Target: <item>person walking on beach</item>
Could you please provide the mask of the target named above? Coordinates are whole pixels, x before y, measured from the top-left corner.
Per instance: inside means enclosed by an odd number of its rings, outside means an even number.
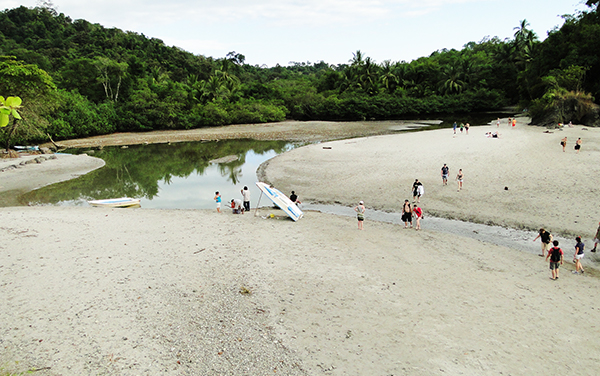
[[[461,135],[463,133],[464,125],[463,123],[460,123],[460,129]]]
[[[517,119],[515,118],[513,118],[512,121],[512,125],[513,129],[515,127],[517,123]]]
[[[500,119],[498,116],[496,124],[497,126],[498,129],[500,125]]]
[[[574,148],[576,151],[576,153],[579,153],[582,143],[582,142],[581,138],[577,138],[579,139],[577,140],[575,145]]]
[[[456,177],[456,180],[458,184],[458,188],[457,191],[463,190],[462,189],[464,177],[464,173],[463,175],[462,169],[459,169],[459,171]]]
[[[567,136],[565,136],[562,140],[561,138],[561,143],[560,143],[562,147],[563,151],[564,152],[565,152],[565,148],[567,143]]]
[[[469,129],[470,125],[471,124],[467,123],[465,125],[466,136],[467,135],[469,134]]]
[[[421,197],[423,192],[424,192],[422,184],[418,179],[415,179],[415,183],[414,181],[412,188],[413,196],[413,202],[415,201],[420,202],[420,197]]]
[[[415,230],[421,230],[420,221],[422,219],[423,213],[421,208],[417,205],[415,205],[413,209],[413,214],[415,218],[416,223],[415,226]]]
[[[404,229],[408,228],[409,222],[412,229],[412,209],[409,200],[405,200],[402,211],[402,221],[403,221],[405,225]]]
[[[575,239],[577,243],[575,246],[575,252],[573,260],[574,264],[575,262],[576,270],[572,272],[574,273],[572,274],[583,274],[584,270],[581,263],[581,259],[584,257],[584,244],[581,240],[581,236],[580,238],[579,236]]]
[[[454,121],[453,126],[454,135],[456,135],[457,123],[455,122]]]
[[[594,246],[591,252],[596,252],[596,248],[598,244],[599,242],[600,244],[600,222],[598,228],[594,237]]]
[[[533,240],[534,242],[539,238],[541,238],[541,248],[542,252],[543,253],[538,256],[544,257],[549,249],[550,248],[550,244],[552,240],[552,235],[542,227],[538,232],[538,236]]]
[[[221,213],[221,206],[222,198],[218,190],[215,194],[214,200],[216,201],[216,206],[218,214],[219,213]]]
[[[512,119],[510,116],[508,119],[508,122],[509,128],[512,124]]]
[[[552,275],[553,276],[549,279],[556,280],[559,278],[559,265],[563,265],[563,253],[562,249],[558,247],[559,243],[556,239],[553,242],[554,247],[549,250],[546,259],[547,262],[550,257],[550,263],[549,265]]]
[[[447,185],[449,173],[449,168],[445,163],[441,169],[441,174],[443,182],[443,185]]]
[[[242,197],[243,195],[243,200],[244,210],[246,211],[250,211],[250,192],[247,186],[243,186],[245,187],[241,190]]]
[[[365,206],[363,201],[359,201],[359,203],[354,209],[357,214],[358,226],[358,230],[363,230],[364,214],[366,210]]]

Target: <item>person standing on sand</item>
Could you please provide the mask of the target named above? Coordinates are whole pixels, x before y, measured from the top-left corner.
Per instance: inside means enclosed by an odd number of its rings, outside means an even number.
[[[575,253],[574,255],[573,262],[575,263],[576,269],[573,273],[574,274],[583,274],[584,272],[583,268],[581,264],[581,260],[584,256],[584,243],[582,242],[580,237],[576,237]]]
[[[441,174],[443,182],[443,185],[447,185],[448,178],[449,174],[449,168],[445,163],[441,169]]]
[[[464,125],[462,122],[460,125],[460,129],[461,135],[463,133]]]
[[[216,201],[216,206],[218,214],[219,213],[221,213],[221,206],[222,198],[218,190],[215,194],[214,200]]]
[[[539,254],[539,256],[544,257],[549,249],[550,248],[550,244],[552,240],[552,235],[547,231],[543,228],[540,228],[538,235],[533,241],[535,242],[538,238],[541,238],[541,246],[542,254]]]
[[[470,125],[471,124],[467,123],[465,125],[466,136],[467,135],[469,134],[469,129]]]
[[[510,116],[508,119],[508,122],[509,128],[512,124],[512,119]]]
[[[422,220],[423,213],[421,208],[417,205],[415,205],[413,209],[413,214],[415,218],[416,222],[415,226],[415,230],[421,230],[420,223],[421,218]]]
[[[244,210],[246,211],[250,211],[250,192],[247,186],[243,186],[245,187],[241,190],[242,197],[243,195],[243,200]]]
[[[464,175],[461,168],[459,171],[456,177],[456,180],[458,184],[458,188],[457,191],[458,191],[462,190]]]
[[[596,248],[598,244],[599,242],[600,244],[600,222],[598,228],[594,237],[594,246],[591,252],[596,252]]]
[[[561,138],[561,143],[560,143],[562,147],[563,151],[564,152],[565,152],[565,148],[567,143],[567,136],[565,136],[562,140]]]
[[[402,221],[403,221],[405,225],[404,229],[408,228],[408,224],[410,223],[410,227],[412,228],[412,209],[409,200],[405,200],[402,211]]]
[[[454,121],[453,126],[454,135],[456,135],[457,123],[455,122]]]
[[[513,129],[515,127],[517,123],[517,119],[515,118],[513,118],[512,121],[512,125]]]
[[[498,129],[500,125],[500,118],[497,118],[497,122],[496,123]]]
[[[358,228],[359,230],[363,230],[364,214],[366,210],[365,206],[363,201],[360,201],[358,205],[354,208],[355,212],[357,212]]]
[[[574,148],[576,151],[576,153],[579,153],[582,143],[582,142],[581,138],[577,138],[579,139],[577,140],[575,145]]]
[[[563,265],[563,253],[562,249],[558,247],[559,243],[556,239],[553,242],[554,247],[549,250],[546,259],[547,262],[550,257],[550,263],[549,265],[552,275],[553,276],[549,279],[556,280],[559,278],[559,265]]]

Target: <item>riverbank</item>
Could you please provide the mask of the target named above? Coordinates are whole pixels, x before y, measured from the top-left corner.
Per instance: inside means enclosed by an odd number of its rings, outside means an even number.
[[[0,311],[2,350],[0,363],[14,370],[39,369],[38,375],[118,374],[123,375],[242,375],[274,374],[299,375],[397,374],[401,375],[462,374],[564,374],[575,369],[582,375],[595,375],[600,351],[600,339],[595,322],[599,319],[598,278],[572,275],[569,261],[561,269],[560,281],[550,281],[547,263],[537,256],[458,236],[427,231],[402,230],[400,226],[366,220],[364,232],[356,230],[356,219],[309,212],[300,222],[268,217],[272,210],[262,209],[258,217],[210,211],[78,208],[74,207],[0,208],[2,243],[0,247],[0,295],[4,309]],[[583,356],[573,355],[572,348],[586,349]],[[566,320],[573,325],[556,325]]]
[[[409,230],[394,224],[375,222],[368,216],[371,208],[395,211],[397,203],[409,197],[411,182],[418,178],[426,185],[422,204],[428,217],[435,210],[455,216],[472,215],[485,222],[500,216],[523,227],[545,216],[529,209],[541,205],[536,198],[569,203],[572,185],[550,190],[542,172],[552,173],[560,183],[564,177],[597,175],[598,131],[573,128],[546,134],[543,128],[502,128],[500,140],[483,137],[487,127],[470,128],[471,134],[454,137],[450,130],[379,136],[317,144],[284,153],[264,166],[262,173],[282,191],[296,190],[303,200],[352,205],[363,199],[368,206],[364,231],[357,231],[355,218],[309,212],[297,223],[279,216],[281,212],[268,208],[242,215],[204,210],[105,209],[82,207],[0,207],[0,301],[1,343],[0,368],[18,371],[38,368],[37,375],[117,374],[122,375],[261,375],[265,374],[310,375],[388,374],[401,375],[462,374],[595,374],[600,351],[598,290],[600,281],[590,267],[585,275],[572,275],[572,244],[561,244],[566,253],[559,280],[551,282],[548,266],[539,256],[452,234]],[[457,193],[454,183],[442,187],[439,173],[442,164],[465,169],[465,189]],[[578,215],[594,217],[587,191],[596,189],[591,179],[577,180],[583,198],[575,201]],[[581,154],[574,154],[572,146],[577,136],[584,139]],[[570,147],[564,154],[557,141],[568,134]],[[553,232],[569,231],[570,224],[557,227],[546,225]],[[514,199],[522,219],[511,212]],[[584,267],[597,255],[587,252]],[[498,188],[513,195],[506,198],[497,193]]]
[[[542,227],[568,237],[580,236],[591,240],[598,225],[600,214],[595,203],[600,195],[597,177],[600,173],[600,129],[576,127],[550,131],[540,127],[520,126],[508,128],[505,119],[499,129],[494,125],[471,128],[469,135],[459,133],[454,135],[452,129],[408,133],[329,142],[299,148],[278,156],[267,162],[259,171],[259,179],[271,183],[284,192],[295,190],[304,201],[353,206],[360,200],[364,200],[367,207],[384,211],[400,212],[404,199],[413,200],[411,190],[414,179],[419,179],[426,189],[421,205],[426,214],[506,227],[535,230]],[[442,186],[441,168],[445,162],[451,170],[448,185]],[[456,178],[459,168],[465,175],[463,189],[458,193]],[[580,154],[573,149],[576,139],[582,138],[583,144]],[[502,134],[499,139],[486,137],[484,133],[498,131]],[[566,135],[568,144],[565,153],[561,149],[560,142]]]

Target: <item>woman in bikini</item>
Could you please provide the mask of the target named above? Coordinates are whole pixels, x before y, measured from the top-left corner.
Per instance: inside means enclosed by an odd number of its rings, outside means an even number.
[[[457,183],[458,183],[458,187],[457,191],[460,191],[462,188],[463,183],[464,175],[461,168],[459,171],[456,177]]]

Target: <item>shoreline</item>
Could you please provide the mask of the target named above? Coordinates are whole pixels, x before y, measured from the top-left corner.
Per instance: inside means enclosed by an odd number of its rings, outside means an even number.
[[[296,223],[267,206],[240,216],[211,210],[117,209],[48,206],[0,208],[0,297],[5,309],[0,311],[1,369],[16,373],[35,369],[40,376],[95,374],[143,375],[222,374],[348,375],[389,374],[399,375],[464,374],[544,374],[572,373],[574,361],[579,375],[595,375],[600,354],[600,338],[595,324],[600,314],[598,273],[590,268],[584,275],[572,275],[572,243],[560,243],[566,257],[558,281],[551,281],[547,262],[534,254],[451,233],[402,229],[402,225],[373,221],[373,207],[391,211],[410,194],[410,186],[416,176],[426,185],[422,203],[426,221],[435,208],[479,217],[504,215],[511,220],[534,221],[539,217],[558,224],[544,205],[554,205],[552,194],[569,201],[573,181],[569,180],[558,190],[548,188],[541,172],[551,171],[559,182],[575,173],[585,178],[577,183],[583,194],[574,209],[583,216],[596,214],[587,194],[596,198],[594,180],[600,146],[600,130],[587,132],[580,157],[556,151],[558,132],[541,135],[541,129],[503,130],[508,136],[498,140],[481,138],[485,127],[475,127],[469,136],[447,137],[447,130],[358,138],[311,145],[277,156],[262,171],[283,192],[294,189],[306,203],[313,197],[350,206],[360,198],[368,205],[364,231],[357,231],[356,218],[309,211]],[[440,185],[440,154],[453,170],[457,161],[464,161],[465,187],[461,193]],[[510,185],[509,203],[516,200],[516,215],[494,188]],[[30,179],[36,175],[29,165],[16,171]],[[584,267],[597,260],[596,254],[586,252]],[[572,348],[586,348],[586,356],[572,357]],[[577,325],[556,325],[556,318],[572,320]],[[464,222],[464,231],[478,231],[476,226]],[[569,131],[569,139],[581,131]]]

